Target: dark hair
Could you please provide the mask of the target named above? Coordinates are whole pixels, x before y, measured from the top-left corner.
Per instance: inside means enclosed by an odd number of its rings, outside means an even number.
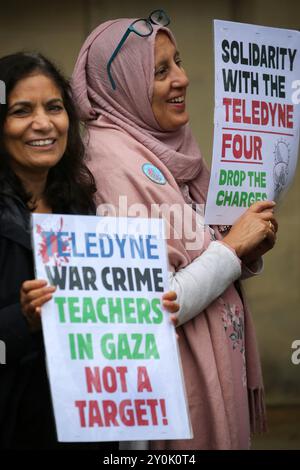
[[[49,170],[44,196],[46,201],[54,212],[75,212],[79,214],[92,213],[95,209],[93,198],[96,188],[94,179],[84,162],[84,146],[80,134],[80,124],[72,98],[70,86],[68,82],[53,64],[41,54],[20,52],[0,58],[0,78],[6,85],[6,104],[0,104],[0,189],[8,186],[14,195],[19,196],[26,205],[31,197],[26,191],[18,177],[12,170],[9,163],[10,157],[4,147],[3,128],[7,116],[8,104],[8,98],[12,90],[20,80],[36,73],[40,73],[50,78],[60,90],[69,119],[67,146],[63,156],[56,166]]]

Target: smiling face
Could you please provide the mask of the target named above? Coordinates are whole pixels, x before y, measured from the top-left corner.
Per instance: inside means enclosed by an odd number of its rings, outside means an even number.
[[[187,123],[189,119],[185,103],[186,92],[189,82],[188,78],[181,65],[181,60],[178,52],[167,34],[163,32],[158,32],[155,41],[155,71],[153,92],[152,101],[152,109],[157,122],[163,130],[171,131],[177,129]]]
[[[22,174],[39,173],[47,173],[49,169],[57,164],[64,154],[67,144],[69,120],[60,91],[52,80],[39,72],[20,80],[13,89],[8,98],[8,110],[3,130],[4,145],[10,157],[10,164],[14,172],[22,179]]]

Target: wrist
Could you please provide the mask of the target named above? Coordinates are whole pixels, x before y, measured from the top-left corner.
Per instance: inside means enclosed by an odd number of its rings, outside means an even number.
[[[242,257],[242,261],[247,267],[251,269],[251,266],[255,265],[258,261],[260,257],[261,256],[253,255],[250,254]]]
[[[223,238],[222,242],[225,244],[234,251],[238,258],[239,257],[241,259],[243,255],[242,250],[242,249],[239,243],[237,242],[232,241],[230,235],[228,235]]]

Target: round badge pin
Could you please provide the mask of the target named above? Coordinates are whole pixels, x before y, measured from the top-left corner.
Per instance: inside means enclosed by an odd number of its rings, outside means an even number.
[[[162,185],[166,184],[166,179],[162,172],[155,166],[154,165],[149,163],[145,163],[142,167],[143,172],[149,179],[155,183]]]

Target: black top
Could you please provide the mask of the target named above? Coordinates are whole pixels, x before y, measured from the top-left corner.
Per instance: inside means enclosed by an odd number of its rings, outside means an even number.
[[[0,340],[5,342],[6,348],[6,365],[0,365],[0,449],[25,448],[37,449],[62,448],[99,448],[102,444],[62,444],[57,442],[53,412],[47,375],[45,365],[45,355],[42,337],[42,332],[32,334],[29,329],[25,318],[21,310],[19,299],[21,284],[26,280],[34,279],[33,257],[31,245],[30,226],[30,212],[21,200],[0,190]],[[103,443],[106,449],[116,450],[116,443]]]

